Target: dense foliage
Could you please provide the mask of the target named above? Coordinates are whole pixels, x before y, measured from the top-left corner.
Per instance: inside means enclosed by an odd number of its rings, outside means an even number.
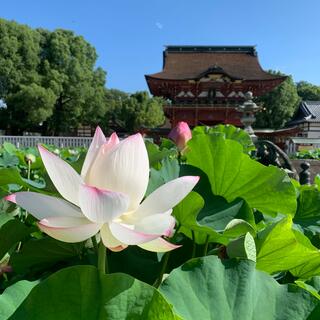
[[[107,252],[107,264],[110,274],[100,274],[96,267],[97,259],[95,242],[89,241],[80,243],[65,243],[52,239],[37,229],[36,219],[20,208],[4,200],[0,204],[0,291],[0,319],[42,319],[45,313],[45,319],[172,319],[300,319],[319,319],[320,315],[320,248],[319,233],[320,185],[300,186],[298,182],[290,179],[284,171],[272,166],[267,167],[253,160],[249,155],[252,145],[245,132],[226,127],[220,126],[213,129],[195,128],[191,139],[181,155],[174,144],[165,138],[159,146],[146,141],[150,164],[150,178],[147,195],[163,184],[180,176],[200,175],[200,181],[189,195],[174,208],[173,214],[177,222],[174,235],[168,240],[182,247],[164,254],[150,252],[131,245],[122,252]],[[2,196],[20,190],[29,190],[46,194],[59,196],[49,180],[37,151],[33,148],[20,150],[9,144],[4,144],[0,150],[0,192]],[[52,150],[67,160],[79,173],[86,150]]]
[[[257,103],[262,106],[262,110],[256,114],[257,119],[254,125],[257,128],[272,128],[277,129],[282,127],[290,120],[297,108],[299,103],[301,100],[310,101],[316,101],[320,100],[320,86],[314,85],[305,81],[301,81],[295,84],[291,76],[289,76],[284,82],[270,92],[257,99]],[[280,72],[270,71],[273,74],[283,75]]]
[[[70,126],[76,126],[86,114],[90,112],[90,118],[94,120],[105,113],[104,95],[105,73],[101,68],[95,68],[97,57],[95,49],[81,37],[70,31],[59,29],[52,32],[41,29],[32,29],[24,25],[20,25],[14,22],[0,19],[0,98],[5,101],[7,108],[2,110],[1,117],[3,124],[8,124],[12,133],[19,133],[32,128],[44,122],[44,132],[49,133],[58,133],[66,131]]]
[[[307,101],[319,101],[320,99],[320,86],[314,85],[305,81],[301,81],[297,83],[297,92],[301,99]]]
[[[284,126],[286,122],[290,120],[300,101],[297,91],[296,85],[295,85],[291,76],[290,75],[287,79],[274,89],[268,93],[258,98],[257,104],[262,106],[262,110],[256,114],[257,119],[254,125],[257,128],[272,128],[276,129],[280,128]],[[282,75],[281,73],[277,72],[271,72],[274,74]]]
[[[109,90],[105,89],[106,73],[101,67],[96,68],[97,54],[95,48],[91,45],[81,36],[76,35],[71,31],[60,29],[52,31],[41,29],[32,29],[27,26],[11,21],[0,19],[0,128],[12,134],[21,134],[25,131],[40,132],[46,135],[59,135],[67,133],[81,125],[95,125],[101,122],[106,129],[113,125],[128,132],[136,130],[142,127],[152,127],[163,124],[164,118],[162,108],[162,100],[157,98],[150,98],[146,92],[138,92],[130,96],[117,90]]]
[[[131,95],[129,95],[119,90],[112,89],[106,90],[107,102],[109,109],[108,114],[108,118],[111,124],[116,128],[122,131],[129,132],[133,132],[144,127],[153,128],[163,124],[165,120],[163,109],[163,100],[158,97],[150,97],[147,91],[137,92]]]
[[[320,149],[313,149],[311,150],[304,150],[297,152],[296,153],[293,157],[299,159],[313,159],[320,160]]]

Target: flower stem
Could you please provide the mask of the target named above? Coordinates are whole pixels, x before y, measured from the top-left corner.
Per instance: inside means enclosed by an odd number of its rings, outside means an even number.
[[[32,162],[30,161],[27,162],[28,164],[27,179],[30,180],[31,174],[31,166]],[[22,212],[22,220],[23,218],[25,222],[28,216],[28,212],[26,209],[25,212],[24,217]],[[28,193],[30,190],[29,186],[27,189]]]
[[[96,254],[98,253],[98,246],[96,238],[96,236],[92,236],[91,239],[93,246],[94,249]]]
[[[97,267],[100,272],[104,274],[106,273],[106,248],[103,243],[104,242],[100,241],[98,251],[98,262]]]
[[[31,161],[28,161],[28,168],[27,175],[27,179],[30,180],[31,174]]]
[[[162,259],[162,266],[158,277],[154,283],[153,286],[156,288],[158,288],[162,282],[162,279],[166,269],[169,259],[171,251],[165,253]]]

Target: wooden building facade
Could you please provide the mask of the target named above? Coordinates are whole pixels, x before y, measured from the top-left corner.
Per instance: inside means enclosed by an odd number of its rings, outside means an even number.
[[[246,92],[251,91],[256,98],[268,92],[285,80],[285,76],[274,75],[264,71],[259,63],[255,46],[167,46],[163,53],[163,71],[145,76],[151,93],[155,96],[161,96],[169,102],[164,106],[165,114],[169,119],[172,127],[179,121],[185,121],[191,126],[202,125],[213,125],[221,123],[226,123],[241,126],[240,118],[241,114],[235,108],[244,102]]]

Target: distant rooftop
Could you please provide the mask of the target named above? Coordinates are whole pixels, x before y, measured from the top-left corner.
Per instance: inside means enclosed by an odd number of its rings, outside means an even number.
[[[257,55],[257,52],[255,46],[211,46],[197,45],[193,46],[189,45],[183,45],[179,46],[173,45],[168,45],[164,47],[166,48],[165,52],[218,52],[233,53],[237,52],[244,53],[248,53],[253,55]]]
[[[285,79],[286,77],[268,73],[263,70],[258,60],[255,46],[179,46],[171,45],[165,47],[163,54],[163,70],[157,73],[148,75],[145,77],[162,80],[197,80],[208,74],[213,73],[224,74],[235,80],[268,80]]]
[[[302,101],[299,106],[298,109],[292,119],[292,120],[287,123],[287,126],[296,125],[300,123],[307,122],[320,122],[320,101]]]

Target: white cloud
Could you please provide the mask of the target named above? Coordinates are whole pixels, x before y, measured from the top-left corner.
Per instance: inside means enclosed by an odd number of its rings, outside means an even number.
[[[157,28],[161,30],[162,28],[163,30],[163,26],[160,22],[156,22],[156,24],[155,24]]]

